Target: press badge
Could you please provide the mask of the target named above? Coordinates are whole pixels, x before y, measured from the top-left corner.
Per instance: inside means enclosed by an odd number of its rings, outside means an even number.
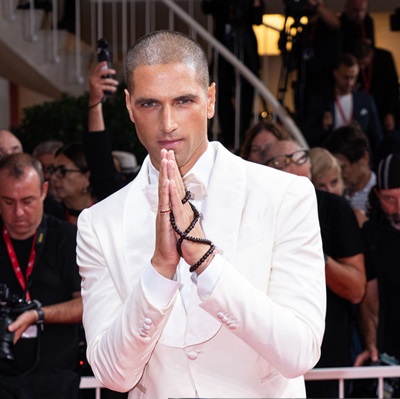
[[[38,332],[38,326],[34,324],[32,325],[30,325],[23,333],[21,337],[22,338],[37,338]]]

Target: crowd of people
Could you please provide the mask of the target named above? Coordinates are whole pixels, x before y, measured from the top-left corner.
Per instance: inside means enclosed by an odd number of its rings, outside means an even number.
[[[366,0],[346,0],[344,12],[338,17],[327,8],[322,0],[308,0],[310,27],[305,32],[308,46],[316,46],[307,76],[307,106],[299,125],[310,148],[301,147],[277,121],[262,120],[247,130],[237,157],[218,143],[208,143],[207,130],[217,104],[215,83],[209,84],[208,60],[198,44],[177,32],[154,32],[139,40],[128,53],[126,72],[126,106],[139,138],[150,154],[139,167],[133,154],[113,150],[102,111],[103,99],[117,90],[116,71],[101,62],[92,69],[89,79],[88,127],[80,142],[41,142],[31,154],[24,153],[23,144],[11,131],[0,129],[0,206],[2,237],[0,241],[0,305],[9,318],[0,335],[0,397],[6,399],[79,399],[93,396],[79,392],[80,376],[90,370],[108,389],[102,397],[111,398],[170,397],[338,397],[337,381],[307,382],[305,391],[302,374],[313,367],[343,367],[378,363],[383,353],[400,360],[398,309],[397,247],[400,243],[400,145],[399,84],[391,53],[375,47],[374,31]],[[319,63],[324,37],[337,44],[328,63]],[[264,6],[263,1],[248,2],[248,18],[256,20]],[[346,384],[346,396],[360,397],[364,392],[360,384]],[[219,105],[220,120],[226,120],[224,135],[232,129],[232,109],[226,116]],[[203,0],[204,11],[218,14],[217,2]],[[219,99],[219,104],[229,104],[230,88]],[[252,90],[241,100],[252,103]],[[236,19],[223,22],[235,29]],[[400,394],[396,385],[392,397]]]

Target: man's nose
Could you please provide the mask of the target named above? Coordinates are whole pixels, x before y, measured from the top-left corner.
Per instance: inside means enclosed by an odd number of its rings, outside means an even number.
[[[14,210],[16,216],[22,216],[24,213],[24,208],[22,204],[16,203]]]
[[[175,118],[175,114],[173,108],[174,107],[168,106],[164,107],[163,107],[161,115],[160,127],[163,132],[170,133],[176,129],[177,127],[177,123]]]

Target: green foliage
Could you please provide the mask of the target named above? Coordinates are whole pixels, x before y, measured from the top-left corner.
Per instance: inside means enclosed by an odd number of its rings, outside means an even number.
[[[23,109],[23,118],[19,128],[12,131],[21,141],[26,152],[31,152],[36,145],[45,140],[59,140],[65,143],[76,141],[82,141],[83,132],[87,129],[88,105],[88,93],[76,98],[67,94],[63,94],[60,100],[48,102]],[[116,93],[103,103],[103,112],[106,128],[110,135],[113,147],[113,149],[133,152],[141,164],[146,154],[146,151],[139,141],[135,131],[134,125],[130,120],[128,113],[125,106],[124,86],[120,85]]]

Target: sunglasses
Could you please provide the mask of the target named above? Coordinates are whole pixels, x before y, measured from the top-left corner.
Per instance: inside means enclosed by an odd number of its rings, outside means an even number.
[[[55,166],[51,167],[51,165],[46,171],[48,175],[53,175],[53,174],[58,178],[64,178],[67,174],[68,173],[77,173],[77,172],[81,173],[83,172],[79,169],[68,169],[61,165],[62,166],[54,167]]]

